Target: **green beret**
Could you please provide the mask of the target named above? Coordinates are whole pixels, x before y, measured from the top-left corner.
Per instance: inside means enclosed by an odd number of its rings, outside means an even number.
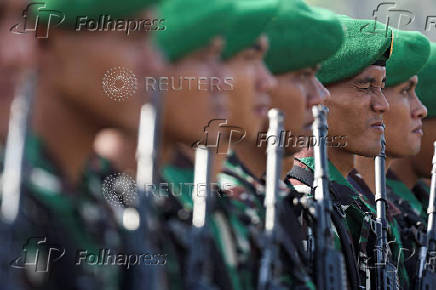
[[[279,0],[234,0],[234,8],[232,12],[232,18],[225,35],[226,41],[226,45],[223,51],[222,56],[225,60],[230,58],[241,51],[254,45],[257,38],[264,32],[267,25],[276,14],[277,16]]]
[[[378,60],[385,57],[384,56],[392,43],[392,30],[381,23],[371,20],[353,19],[344,15],[340,15],[339,18],[345,28],[345,36],[344,41],[341,47],[335,55],[325,61],[317,75],[319,80],[324,84],[332,83],[356,76],[367,67],[373,64]]]
[[[429,59],[425,65],[418,74],[418,84],[416,90],[418,96],[422,102],[427,108],[428,112],[428,117],[432,118],[436,117],[436,43],[431,43],[431,50]]]
[[[45,6],[44,10],[53,10],[61,12],[65,15],[65,20],[60,24],[60,28],[73,29],[77,27],[79,17],[86,17],[89,19],[99,20],[100,16],[110,16],[110,18],[115,20],[130,16],[134,16],[151,5],[158,2],[158,0],[126,0],[122,1],[116,0],[44,0]],[[43,20],[41,21],[48,20],[48,16],[40,19]]]
[[[169,60],[173,62],[196,50],[207,46],[214,37],[223,36],[226,30],[226,25],[229,21],[231,11],[233,6],[231,2],[226,0],[209,0],[206,2],[203,0],[166,0],[160,8],[160,17],[165,19],[166,30],[157,32],[155,35],[158,44],[166,54]]]
[[[344,36],[343,28],[340,22],[334,14],[328,10],[310,7],[302,1],[298,0],[293,0],[289,1],[281,1],[278,15],[269,23],[266,30],[269,40],[269,49],[265,61],[272,73],[277,74],[293,71],[316,65],[334,54],[341,46]]]
[[[394,36],[395,48],[393,51],[391,56],[387,62],[386,67],[386,72],[387,78],[386,87],[392,87],[407,81],[418,73],[425,64],[430,54],[430,43],[426,37],[422,33],[415,31],[410,31],[394,30]]]

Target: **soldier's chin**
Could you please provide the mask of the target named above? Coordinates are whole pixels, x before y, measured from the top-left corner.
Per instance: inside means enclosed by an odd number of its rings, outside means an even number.
[[[288,157],[291,156],[292,156],[306,148],[307,147],[301,146],[295,145],[295,146],[291,144],[286,145],[288,146],[284,146],[284,155]]]
[[[376,144],[372,145],[357,144],[355,145],[349,143],[347,147],[344,147],[346,151],[359,156],[368,157],[375,157],[380,154],[381,148],[381,144],[379,145]]]

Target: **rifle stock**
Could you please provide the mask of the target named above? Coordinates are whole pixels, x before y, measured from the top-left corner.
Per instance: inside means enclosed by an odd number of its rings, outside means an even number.
[[[211,280],[212,269],[210,263],[210,243],[214,243],[210,237],[210,231],[208,225],[208,218],[213,206],[214,197],[211,190],[212,159],[212,152],[206,146],[200,145],[196,149],[195,156],[194,179],[194,188],[192,193],[193,207],[192,223],[191,242],[191,247],[189,255],[188,268],[188,289],[201,290],[203,289],[208,290],[216,289]]]
[[[26,140],[29,126],[31,111],[36,85],[36,72],[30,70],[24,78],[24,85],[17,90],[17,94],[12,102],[11,106],[8,135],[6,143],[5,154],[2,189],[1,208],[1,217],[6,224],[12,225],[17,217],[19,211],[20,203],[21,187],[23,178],[23,166]]]
[[[262,255],[259,279],[258,290],[265,290],[279,287],[273,283],[273,262],[277,260],[276,229],[276,203],[279,187],[279,182],[281,174],[283,154],[283,148],[281,148],[279,138],[280,134],[283,130],[283,113],[276,109],[272,109],[268,112],[269,124],[269,128],[267,134],[267,158],[266,181],[266,194],[264,204],[266,208],[265,235],[265,242]],[[274,142],[270,142],[272,138]]]
[[[159,223],[154,203],[153,189],[148,193],[148,188],[153,188],[158,182],[158,147],[160,136],[160,114],[162,101],[159,89],[153,91],[151,103],[144,104],[141,108],[137,150],[136,154],[137,162],[137,170],[136,181],[138,196],[137,202],[134,206],[138,207],[141,212],[141,229],[143,232],[143,238],[145,242],[145,248],[149,251],[157,252],[159,248],[158,233]],[[150,267],[144,270],[146,285],[137,285],[136,287],[155,290],[163,289],[163,274],[162,269],[155,267]]]

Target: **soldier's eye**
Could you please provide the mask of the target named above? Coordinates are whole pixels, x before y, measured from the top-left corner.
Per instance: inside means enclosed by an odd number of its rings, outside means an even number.
[[[409,94],[411,90],[411,87],[406,87],[408,88],[405,88],[401,90],[401,94]]]
[[[367,91],[371,89],[371,87],[368,83],[368,85],[357,85],[356,87],[358,90]]]

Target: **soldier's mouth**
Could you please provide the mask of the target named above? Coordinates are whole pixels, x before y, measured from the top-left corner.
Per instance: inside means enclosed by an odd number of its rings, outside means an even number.
[[[385,127],[383,122],[382,121],[379,121],[375,122],[371,124],[371,128],[372,128],[376,130],[381,133],[385,133],[384,132]]]
[[[412,129],[412,133],[422,136],[423,136],[423,134],[422,125],[421,125],[417,127],[413,130]]]

